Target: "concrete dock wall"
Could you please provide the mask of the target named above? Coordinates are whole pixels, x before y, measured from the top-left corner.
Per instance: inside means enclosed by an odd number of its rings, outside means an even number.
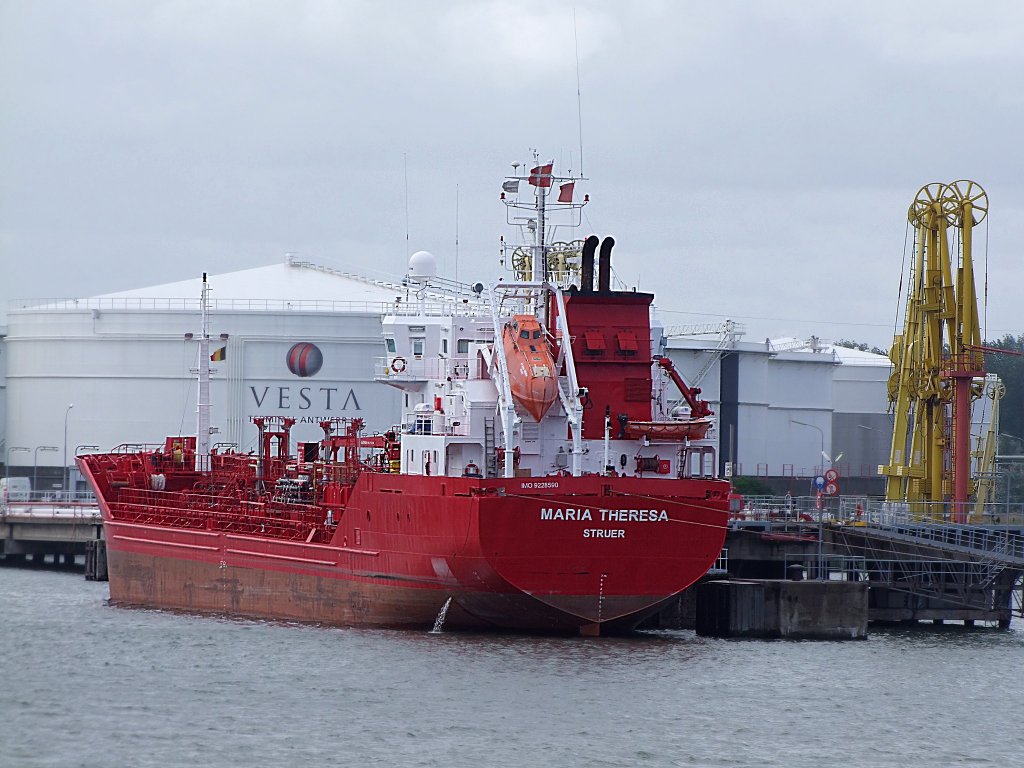
[[[697,592],[696,630],[699,635],[732,638],[834,639],[863,639],[867,637],[868,609],[868,586],[866,582],[758,580],[717,580],[699,585]]]

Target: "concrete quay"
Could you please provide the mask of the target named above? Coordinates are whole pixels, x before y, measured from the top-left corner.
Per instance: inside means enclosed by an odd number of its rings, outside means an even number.
[[[726,579],[703,582],[697,588],[695,629],[698,635],[728,638],[756,638],[834,640],[866,639],[868,626],[868,583],[861,581],[819,581]]]
[[[73,562],[76,557],[86,555],[89,542],[101,541],[103,536],[102,518],[96,504],[73,502],[9,502],[4,506],[0,506],[0,554],[9,561],[30,558],[35,561],[52,555],[54,561]]]

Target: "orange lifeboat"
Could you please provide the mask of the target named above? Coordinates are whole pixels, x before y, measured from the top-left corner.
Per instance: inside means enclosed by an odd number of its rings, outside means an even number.
[[[545,335],[537,318],[531,315],[517,315],[504,326],[502,337],[505,355],[508,364],[511,394],[514,400],[518,403],[539,423],[559,395],[555,366]]]
[[[670,440],[674,441],[686,439],[695,440],[705,439],[707,433],[714,422],[713,418],[704,417],[677,421],[630,421],[623,430],[625,437],[634,439],[645,438],[656,440]]]

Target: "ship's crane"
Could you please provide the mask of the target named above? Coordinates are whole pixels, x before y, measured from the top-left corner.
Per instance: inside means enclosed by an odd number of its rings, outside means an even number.
[[[978,183],[962,179],[949,184],[933,183],[922,187],[908,210],[908,220],[916,231],[902,333],[896,334],[890,354],[894,367],[888,385],[890,405],[894,414],[894,431],[889,463],[878,468],[886,478],[886,499],[892,501],[953,503],[953,520],[965,521],[968,501],[977,488],[971,476],[971,403],[982,394],[985,365],[978,315],[972,253],[973,229],[987,216],[988,196]]]

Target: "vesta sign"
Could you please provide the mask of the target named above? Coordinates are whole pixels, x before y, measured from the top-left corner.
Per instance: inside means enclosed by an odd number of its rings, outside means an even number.
[[[341,384],[330,385],[326,383],[319,386],[249,385],[252,402],[258,410],[275,412],[295,410],[303,411],[314,410],[324,413],[334,413],[346,411],[358,411],[363,410],[353,386]]]
[[[280,375],[247,379],[245,384],[248,415],[277,415],[294,417],[301,423],[315,423],[327,418],[343,416],[368,418],[367,408],[375,410],[374,398],[370,393],[375,385],[368,382],[337,380],[337,373],[331,370],[331,360],[337,361],[337,350],[327,347],[323,350],[311,341],[301,341],[291,344],[286,350],[276,345],[259,348],[260,357],[253,360],[254,365],[266,370],[265,364]]]

